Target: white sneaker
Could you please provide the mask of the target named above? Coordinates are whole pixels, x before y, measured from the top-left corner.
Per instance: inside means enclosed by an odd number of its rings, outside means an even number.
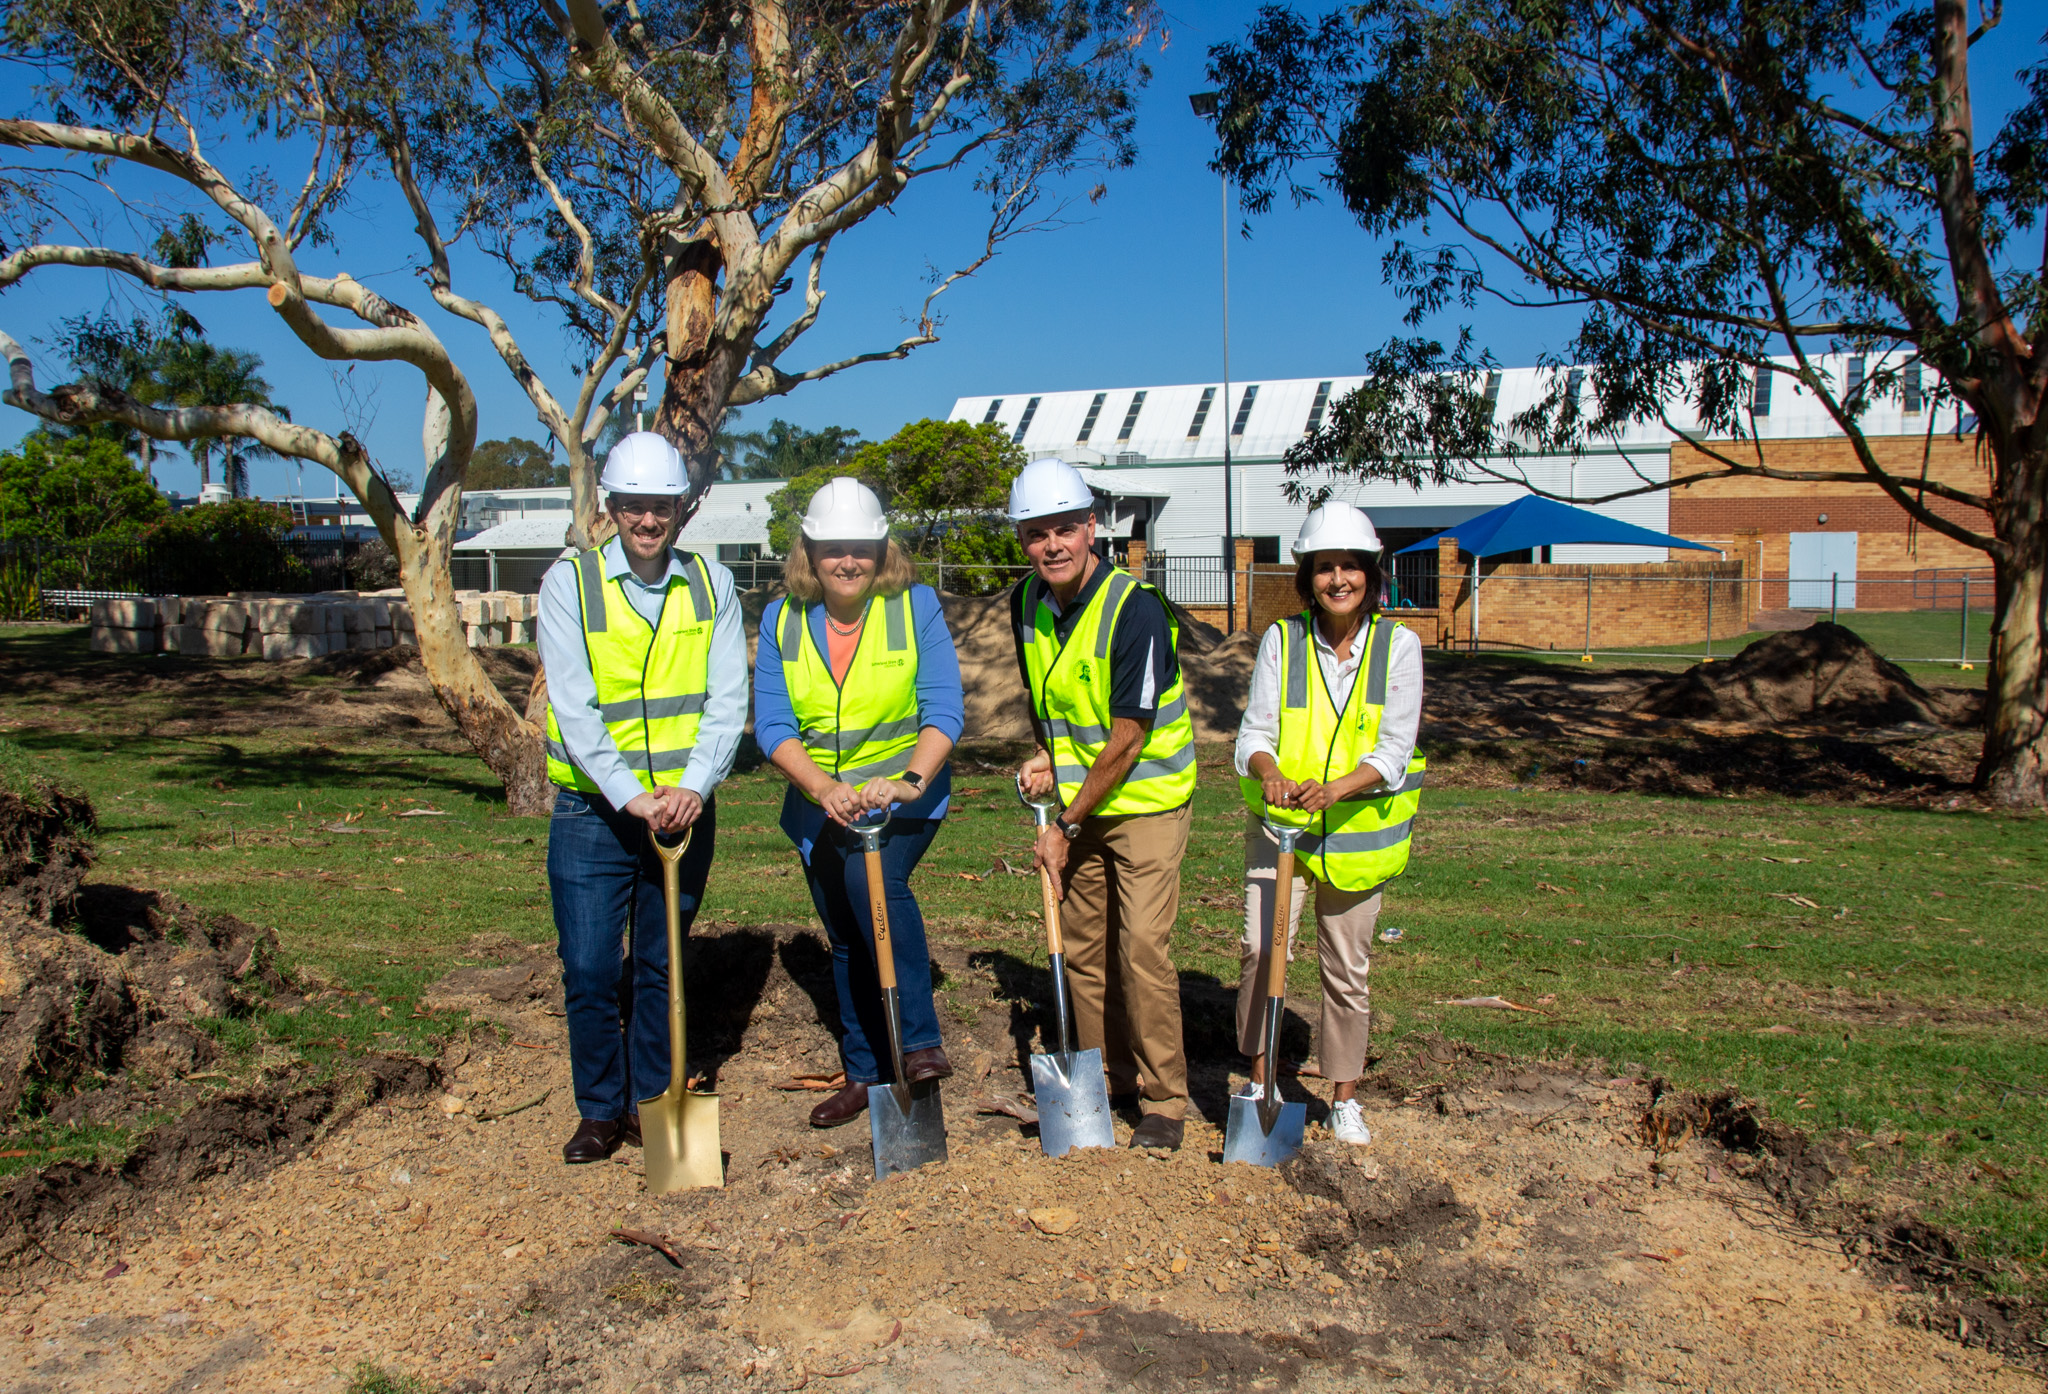
[[[1263,1092],[1263,1085],[1248,1078],[1237,1093],[1236,1097],[1255,1099],[1261,1096]]]
[[[1334,1104],[1329,1120],[1329,1126],[1337,1141],[1354,1146],[1364,1146],[1371,1142],[1371,1134],[1362,1117],[1362,1108],[1355,1099],[1340,1101]]]

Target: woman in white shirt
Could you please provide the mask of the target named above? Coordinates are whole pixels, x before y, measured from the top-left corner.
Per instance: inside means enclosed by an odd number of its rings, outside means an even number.
[[[1236,745],[1236,764],[1246,804],[1246,919],[1237,1015],[1241,1050],[1254,1058],[1249,1092],[1256,1094],[1273,1063],[1259,1057],[1265,974],[1259,970],[1274,904],[1277,846],[1264,821],[1302,828],[1285,922],[1289,957],[1295,927],[1312,881],[1323,994],[1319,1055],[1321,1073],[1335,1088],[1330,1126],[1338,1140],[1362,1146],[1371,1139],[1355,1095],[1368,1047],[1370,950],[1385,883],[1405,868],[1424,764],[1414,753],[1423,689],[1421,642],[1413,632],[1379,614],[1385,579],[1379,540],[1366,514],[1349,504],[1329,503],[1310,512],[1292,549],[1298,561],[1296,587],[1306,609],[1271,625],[1263,636]]]

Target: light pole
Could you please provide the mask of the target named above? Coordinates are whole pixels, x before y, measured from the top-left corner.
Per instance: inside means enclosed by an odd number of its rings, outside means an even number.
[[[1229,225],[1227,176],[1219,174],[1221,200],[1222,384],[1224,505],[1223,562],[1226,585],[1226,632],[1235,631],[1235,600],[1233,474],[1230,449],[1233,419],[1230,398],[1228,299],[1228,247]],[[1219,93],[1209,91],[1189,95],[1191,109],[1198,118],[1212,119],[1218,109]]]

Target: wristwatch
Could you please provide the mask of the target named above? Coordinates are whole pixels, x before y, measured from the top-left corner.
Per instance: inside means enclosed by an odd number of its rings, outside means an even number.
[[[1070,842],[1078,838],[1081,831],[1079,824],[1067,822],[1063,817],[1056,817],[1053,824],[1060,830],[1066,840]]]
[[[914,788],[922,790],[924,786],[923,777],[914,771],[907,771],[899,777],[900,782],[908,783]]]

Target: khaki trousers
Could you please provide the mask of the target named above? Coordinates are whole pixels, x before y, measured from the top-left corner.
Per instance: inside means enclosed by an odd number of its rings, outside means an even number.
[[[1068,849],[1061,919],[1078,1048],[1101,1049],[1111,1094],[1139,1093],[1143,1111],[1175,1119],[1184,1118],[1188,1093],[1178,976],[1169,956],[1170,936],[1177,916],[1180,868],[1191,828],[1191,807],[1161,814],[1088,819]]]
[[[1292,962],[1295,931],[1311,883],[1315,887],[1316,924],[1322,987],[1321,1022],[1317,1052],[1322,1077],[1333,1082],[1353,1081],[1362,1075],[1369,1042],[1370,1020],[1369,989],[1370,948],[1382,902],[1380,891],[1348,892],[1306,877],[1297,860],[1287,915],[1287,954]],[[1241,1051],[1255,1057],[1262,1048],[1265,992],[1264,951],[1275,901],[1278,845],[1256,816],[1247,814],[1245,841],[1246,871],[1246,924],[1241,946],[1241,978],[1236,1007]]]

